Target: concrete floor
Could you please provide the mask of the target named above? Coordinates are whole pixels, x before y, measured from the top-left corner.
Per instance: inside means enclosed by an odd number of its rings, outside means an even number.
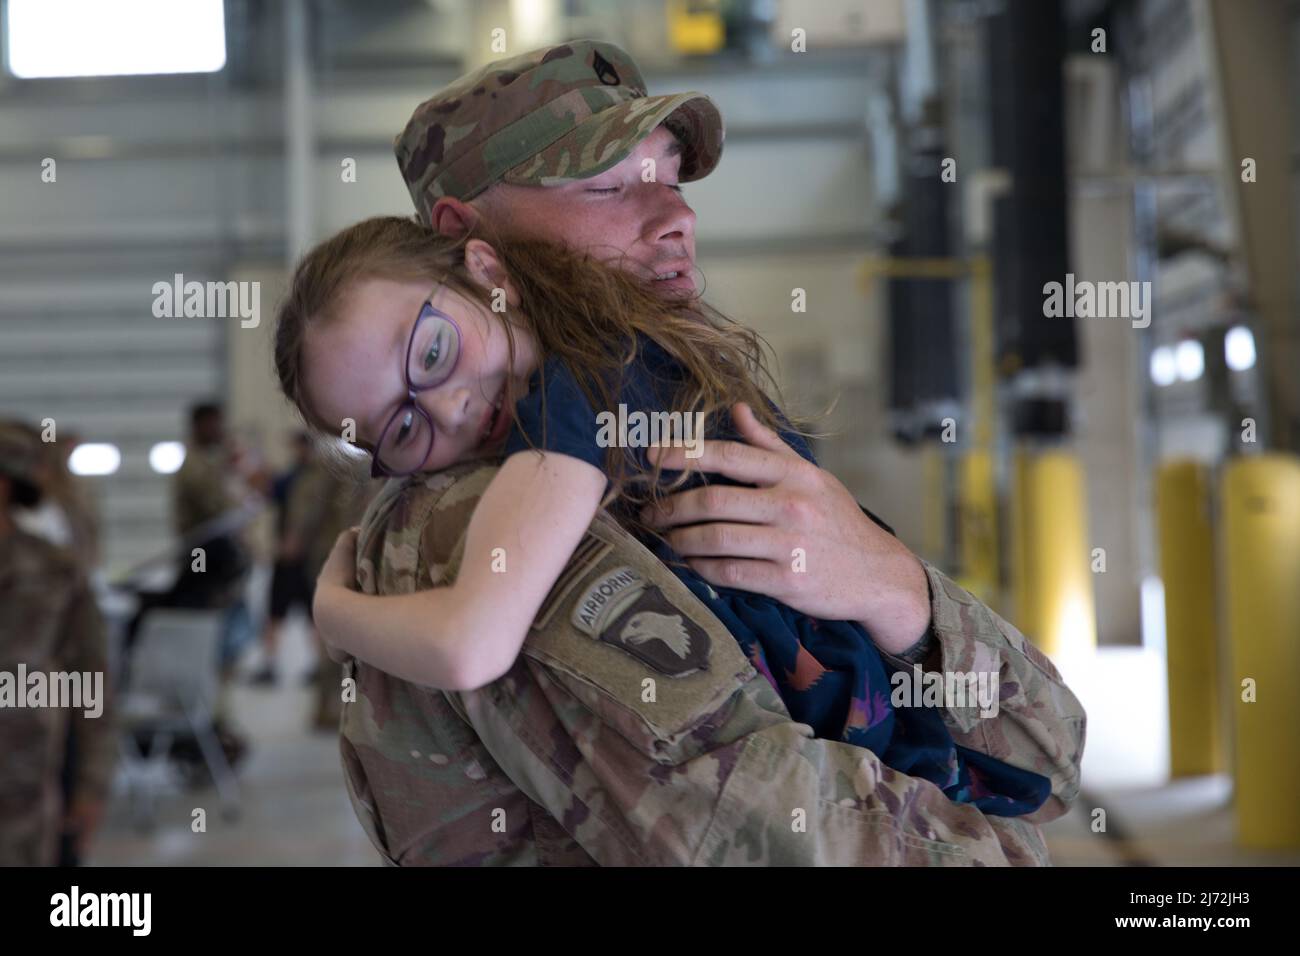
[[[1061,866],[1179,865],[1183,866],[1300,866],[1300,850],[1268,852],[1237,848],[1229,777],[1209,776],[1175,781],[1162,786],[1092,792],[1086,790],[1067,815],[1044,828],[1054,862]],[[1107,833],[1093,832],[1092,822],[1096,808],[1105,809]]]
[[[354,815],[343,783],[336,732],[310,730],[314,694],[300,679],[313,665],[315,653],[302,620],[294,617],[285,625],[280,652],[281,683],[274,689],[253,688],[241,679],[232,689],[228,708],[251,747],[238,769],[242,811],[236,820],[224,819],[214,786],[188,790],[174,780],[158,798],[154,829],[144,833],[135,825],[126,793],[115,793],[99,836],[86,863],[90,865],[206,865],[376,866],[381,864]],[[193,809],[202,807],[206,813],[206,832],[192,832]],[[251,665],[259,660],[259,652],[249,654]]]
[[[177,782],[159,797],[154,829],[142,833],[133,822],[125,793],[115,794],[104,826],[87,862],[91,865],[189,865],[372,866],[381,864],[354,817],[342,780],[335,732],[309,730],[312,698],[299,679],[312,665],[315,655],[302,620],[290,619],[281,642],[281,685],[271,690],[253,688],[242,682],[232,690],[231,711],[251,742],[251,751],[239,769],[243,812],[232,822],[223,818],[212,786],[188,791]],[[1150,788],[1084,793],[1069,815],[1044,827],[1054,862],[1059,866],[1176,865],[1300,865],[1300,852],[1271,854],[1238,850],[1234,845],[1229,780],[1206,777]],[[207,832],[191,831],[192,811],[199,806],[207,812]],[[1098,806],[1106,811],[1106,833],[1092,832],[1091,821]]]

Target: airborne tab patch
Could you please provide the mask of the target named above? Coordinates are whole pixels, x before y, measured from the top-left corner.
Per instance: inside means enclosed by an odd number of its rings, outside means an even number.
[[[661,673],[674,677],[682,677],[701,669],[707,669],[710,641],[705,631],[666,599],[658,587],[647,583],[638,571],[625,565],[606,574],[585,591],[573,608],[571,619],[576,628],[594,638],[619,648]]]

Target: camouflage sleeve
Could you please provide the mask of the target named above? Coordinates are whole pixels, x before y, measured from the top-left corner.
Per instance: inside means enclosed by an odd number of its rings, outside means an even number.
[[[572,567],[542,611],[521,656],[506,677],[478,691],[448,696],[503,772],[533,801],[545,808],[595,861],[603,865],[1047,865],[1049,861],[1040,831],[1028,820],[986,817],[971,805],[952,803],[935,784],[894,771],[869,750],[813,737],[810,727],[792,721],[772,686],[754,670],[729,634],[649,552],[598,522],[592,529],[610,548],[587,546],[580,564]],[[692,651],[705,647],[705,665],[686,674],[658,672],[643,645],[626,642],[639,617],[668,614],[664,607],[681,614]],[[645,582],[631,606],[624,596],[617,621],[587,610],[626,580],[629,567]]]
[[[84,708],[74,709],[71,718],[75,723],[76,768],[77,778],[74,784],[74,796],[101,799],[107,795],[116,761],[117,745],[104,624],[96,605],[93,594],[83,579],[74,586],[64,620],[63,647],[68,669],[94,675],[101,695],[99,712],[92,717]]]
[[[907,668],[919,663],[925,672],[998,672],[1000,689],[997,715],[981,718],[979,704],[946,707],[945,720],[957,743],[1050,778],[1053,791],[1044,806],[1026,818],[1040,824],[1062,816],[1077,796],[1086,731],[1086,713],[1049,659],[1011,625],[927,562],[922,562],[927,572],[932,602],[932,627],[925,638],[902,656],[885,655],[897,666]]]
[[[868,750],[812,737],[807,726],[791,721],[763,678],[749,679],[725,706],[673,741],[671,733],[620,734],[618,719],[591,707],[600,687],[574,685],[533,664],[521,664],[500,689],[463,695],[464,716],[505,774],[559,822],[600,865],[756,865],[937,866],[1050,865],[1039,828],[1024,819],[986,817],[972,806],[951,803],[935,785],[891,770]]]

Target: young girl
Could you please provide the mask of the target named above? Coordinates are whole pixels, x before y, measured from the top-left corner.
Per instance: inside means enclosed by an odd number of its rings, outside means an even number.
[[[895,769],[937,783],[950,798],[1002,816],[1033,812],[1050,794],[1050,780],[954,744],[937,708],[890,708],[890,667],[861,625],[816,620],[763,595],[711,586],[635,518],[644,505],[703,480],[693,472],[670,476],[649,461],[646,447],[602,447],[601,412],[703,414],[708,441],[737,438],[728,410],[739,401],[810,462],[810,449],[759,387],[767,377],[759,338],[694,299],[668,297],[628,273],[543,242],[448,240],[407,219],[383,216],[350,227],[312,250],[299,265],[277,322],[275,359],[283,390],[315,429],[349,438],[373,457],[372,474],[398,476],[434,471],[471,458],[505,458],[469,521],[463,560],[455,584],[398,596],[372,597],[353,591],[351,542],[343,538],[318,584],[316,623],[326,641],[402,679],[445,690],[471,690],[492,682],[510,670],[541,605],[600,507],[605,506],[663,560],[729,629],[758,671],[778,690],[793,717],[819,735],[869,748]],[[671,648],[688,660],[690,648]]]

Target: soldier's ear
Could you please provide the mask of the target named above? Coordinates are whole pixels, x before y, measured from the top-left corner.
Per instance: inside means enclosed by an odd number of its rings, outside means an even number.
[[[465,245],[465,261],[467,270],[474,281],[489,292],[499,289],[504,290],[507,303],[512,306],[519,305],[519,296],[497,254],[491,245],[480,239],[470,239]]]
[[[458,239],[470,233],[479,220],[479,212],[471,205],[451,196],[443,196],[436,201],[430,211],[430,222],[434,230],[443,236],[453,239]]]

